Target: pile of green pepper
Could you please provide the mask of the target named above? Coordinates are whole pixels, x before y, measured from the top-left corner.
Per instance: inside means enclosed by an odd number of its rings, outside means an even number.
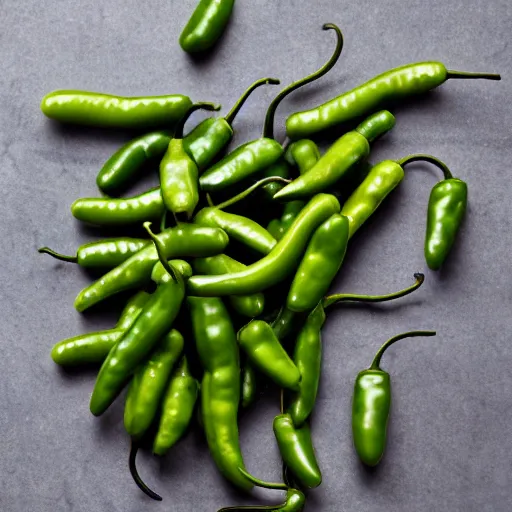
[[[453,78],[501,79],[497,74],[452,72],[439,62],[415,63],[391,70],[311,110],[295,113],[286,120],[287,140],[282,144],[274,138],[274,116],[280,102],[295,90],[325,75],[336,63],[343,49],[343,35],[335,24],[325,24],[322,29],[335,31],[337,41],[331,58],[315,72],[285,87],[268,106],[262,137],[227,152],[236,115],[256,87],[280,84],[276,78],[263,78],[251,84],[225,117],[209,117],[186,134],[185,123],[198,108],[209,112],[221,109],[212,103],[194,103],[186,95],[128,98],[84,91],[54,91],[43,98],[41,109],[47,116],[64,123],[101,127],[145,130],[108,159],[95,179],[104,197],[77,199],[71,206],[72,215],[80,221],[98,226],[144,226],[138,237],[112,238],[85,244],[69,257],[44,246],[39,251],[86,268],[104,269],[105,273],[76,296],[75,307],[80,313],[124,292],[132,293],[113,329],[77,336],[58,342],[51,351],[51,358],[61,366],[100,365],[90,400],[91,414],[102,415],[127,387],[123,424],[131,440],[129,468],[137,485],[152,499],[163,499],[144,484],[135,465],[137,450],[150,446],[155,455],[164,456],[185,434],[198,416],[211,454],[220,473],[237,488],[249,492],[254,485],[287,492],[284,503],[272,507],[229,507],[221,510],[303,511],[308,491],[322,483],[321,461],[316,458],[310,425],[319,387],[322,365],[322,328],[334,305],[343,302],[371,303],[398,299],[420,288],[425,275],[416,273],[414,285],[385,295],[329,294],[354,235],[405,177],[404,166],[421,160],[440,168],[444,177],[431,191],[426,218],[425,257],[429,269],[439,270],[448,256],[462,223],[467,203],[467,183],[453,176],[446,164],[435,156],[419,153],[370,165],[371,143],[394,128],[396,119],[386,108],[394,101],[428,91]],[[390,338],[377,353],[369,369],[357,374],[353,393],[352,432],[355,450],[362,463],[374,467],[384,455],[391,400],[390,376],[379,367],[383,352],[393,343],[405,337],[436,335],[434,331],[413,331]],[[280,389],[280,413],[274,418],[273,431],[283,462],[283,483],[268,483],[253,476],[245,466],[239,439],[238,418],[241,409],[249,408],[270,383]],[[235,0],[201,0],[179,39],[183,49],[192,53],[208,50],[218,40],[231,15]],[[160,185],[134,197],[118,197],[141,173],[148,162],[158,163]],[[310,135],[358,120],[322,154]]]

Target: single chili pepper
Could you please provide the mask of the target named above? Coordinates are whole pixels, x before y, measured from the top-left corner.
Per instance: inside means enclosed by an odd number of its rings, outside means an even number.
[[[183,356],[177,368],[174,370],[163,399],[162,406],[161,415],[157,432],[153,444],[153,454],[162,456],[183,436],[191,421],[199,390],[199,383],[193,376],[190,370],[186,356]]]
[[[267,168],[278,161],[283,153],[283,147],[274,140],[274,120],[276,109],[284,98],[297,89],[322,77],[335,65],[341,53],[343,45],[343,37],[339,28],[333,24],[324,24],[322,30],[336,30],[337,42],[335,50],[328,62],[318,70],[304,78],[291,84],[282,90],[274,99],[269,106],[266,115],[262,137],[239,147],[211,168],[200,177],[200,183],[201,189],[208,192],[221,190]]]
[[[382,458],[385,449],[387,433],[387,427],[391,402],[391,384],[389,374],[380,368],[380,360],[386,349],[395,342],[405,338],[420,336],[436,336],[436,331],[413,331],[398,335],[388,340],[378,351],[369,369],[361,371],[356,378],[352,406],[352,428],[354,444],[357,453],[362,462],[369,466],[376,466]]]
[[[119,265],[149,244],[150,242],[145,239],[124,237],[126,238],[115,238],[88,243],[83,245],[78,248],[76,256],[65,255],[58,253],[47,247],[40,248],[37,252],[47,254],[59,260],[67,262],[76,263],[85,268],[113,268]]]
[[[168,128],[180,119],[191,106],[192,102],[189,97],[182,95],[170,95],[139,97],[124,97],[94,92],[75,90],[57,90],[46,95],[42,100],[41,109],[46,116],[61,122],[96,127],[134,129],[149,129]]]
[[[266,375],[282,388],[290,389],[296,391],[299,389],[300,376],[299,370],[284,349],[275,335],[270,325],[263,321],[259,320],[253,320],[239,331],[237,337],[240,346],[247,356],[250,362],[259,370]]]
[[[179,39],[180,46],[185,51],[189,53],[195,53],[204,51],[212,47],[217,41],[223,33],[231,15],[234,4],[234,0],[200,0],[197,6],[182,32]]]
[[[137,196],[126,198],[81,198],[76,200],[71,206],[71,212],[74,217],[81,221],[100,226],[121,226],[141,223],[150,220],[156,220],[161,218],[165,210],[161,193],[160,186],[149,190]]]
[[[202,365],[205,371],[201,385],[202,416],[208,445],[213,458],[220,472],[230,481],[241,489],[248,490],[252,487],[251,483],[239,473],[238,467],[244,467],[243,459],[239,444],[239,436],[237,422],[237,416],[240,399],[240,369],[238,348],[234,329],[227,310],[220,298],[189,297],[187,301],[189,308],[196,346]]]
[[[200,109],[210,111],[217,111],[221,108],[211,103],[199,103],[192,106],[177,124],[175,133],[160,164],[160,183],[163,200],[167,209],[175,214],[186,213],[187,219],[191,217],[199,201],[198,178],[198,167],[192,158],[186,151],[184,146],[183,135],[184,124],[192,113]]]
[[[328,290],[342,264],[347,249],[349,230],[349,223],[347,218],[339,214],[334,214],[315,230],[307,247],[302,260],[297,270],[287,298],[287,308],[295,312],[311,311]]]
[[[244,409],[248,408],[256,400],[258,387],[257,384],[257,375],[256,370],[252,364],[248,361],[246,361],[242,368],[241,407]]]
[[[172,132],[168,131],[157,131],[148,133],[134,139],[125,144],[110,157],[105,163],[98,174],[96,182],[99,189],[108,194],[117,193],[127,185],[135,176],[137,172],[146,162],[153,160],[161,159],[165,153],[172,137]]]
[[[121,315],[118,323],[114,329],[85,334],[61,341],[54,345],[51,352],[52,360],[57,364],[64,366],[74,366],[88,364],[102,363],[116,343],[126,330],[130,327],[142,310],[149,298],[149,294],[145,292],[139,292],[129,300]]]
[[[233,134],[232,123],[245,102],[254,90],[263,85],[276,85],[280,83],[279,79],[271,78],[263,78],[256,81],[246,90],[235,104],[229,113],[224,117],[206,119],[193,129],[183,140],[184,147],[187,152],[194,160],[200,170],[206,169],[227,144],[231,141]]]
[[[271,506],[241,506],[225,507],[217,511],[219,512],[273,512],[301,512],[304,508],[306,499],[304,494],[299,489],[289,488],[287,491],[285,502],[279,505]]]
[[[471,73],[447,70],[441,62],[430,61],[410,64],[392,69],[375,77],[369,81],[331,100],[312,109],[292,114],[286,121],[286,132],[288,137],[293,140],[310,136],[320,131],[358,118],[389,104],[412,96],[425,93],[444,83],[447,79],[478,79],[501,80],[500,74],[480,73]]]
[[[150,282],[151,271],[158,259],[156,248],[150,245],[144,248],[80,292],[75,301],[75,308],[81,312],[116,293],[146,285]],[[170,228],[159,234],[158,238],[165,246],[165,258],[188,257],[205,257],[221,253],[227,246],[229,239],[223,231],[217,228],[207,228],[189,224],[182,224],[174,228]]]
[[[306,424],[299,428],[295,428],[291,416],[286,413],[275,417],[273,424],[274,432],[282,458],[287,467],[298,481],[305,488],[313,488],[317,487],[321,484],[322,480],[321,472],[317,462],[311,438],[310,427]]]
[[[288,200],[304,198],[325,190],[341,179],[354,165],[368,157],[371,142],[393,128],[395,124],[395,117],[389,112],[385,110],[371,115],[367,118],[353,131],[347,133],[337,140],[311,169],[294,180],[275,195],[273,199],[284,199]]]
[[[248,266],[244,271],[218,276],[193,276],[188,282],[188,290],[190,295],[207,296],[215,296],[234,295],[258,293],[282,281],[295,270],[312,233],[315,229],[332,215],[339,212],[340,206],[337,200],[334,196],[326,194],[318,194],[311,199],[301,212],[289,230],[268,255]]]
[[[197,273],[208,275],[221,275],[240,271],[246,268],[246,265],[235,260],[224,254],[220,254],[212,257],[194,259],[193,265],[194,269]],[[264,307],[264,295],[260,293],[249,295],[234,295],[229,297],[230,304],[235,311],[241,315],[253,318],[262,314]]]
[[[169,274],[166,279],[159,282],[156,290],[151,296],[142,311],[133,324],[118,341],[114,347],[109,353],[100,370],[91,396],[90,407],[91,412],[96,416],[102,415],[112,403],[141,362],[146,358],[156,344],[171,328],[174,320],[179,312],[184,296],[185,285],[182,276],[171,268],[166,260],[165,247],[158,237],[152,233],[147,223],[145,226],[153,241],[160,260]]]

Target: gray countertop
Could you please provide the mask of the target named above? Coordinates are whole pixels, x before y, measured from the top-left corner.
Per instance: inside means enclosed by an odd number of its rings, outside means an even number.
[[[306,511],[319,512],[391,510],[409,512],[452,511],[508,511],[512,500],[512,401],[511,278],[510,270],[512,101],[510,36],[512,32],[512,4],[505,0],[478,2],[455,0],[362,2],[239,0],[226,35],[208,59],[192,60],[178,47],[177,37],[196,1],[149,0],[1,1],[0,154],[2,266],[0,383],[2,448],[0,482],[0,511],[13,512],[214,511],[226,505],[279,502],[280,493],[258,490],[252,498],[241,497],[217,474],[200,432],[193,431],[161,461],[140,453],[139,470],[147,482],[165,497],[162,503],[152,502],[137,490],[127,470],[128,438],[123,429],[121,400],[98,420],[88,412],[88,401],[95,377],[95,371],[65,372],[56,367],[48,355],[53,344],[63,338],[113,325],[115,311],[80,314],[73,309],[74,297],[92,278],[74,265],[58,263],[35,252],[43,244],[71,254],[80,243],[97,238],[95,230],[82,228],[69,214],[69,206],[77,197],[97,195],[95,177],[102,164],[129,135],[121,133],[55,127],[38,109],[42,95],[56,88],[76,88],[131,95],[183,92],[195,99],[221,102],[226,111],[247,85],[262,76],[278,76],[284,85],[315,70],[332,52],[333,35],[319,29],[324,22],[337,22],[345,33],[345,48],[338,65],[324,79],[287,99],[277,113],[277,134],[282,137],[286,115],[327,99],[387,69],[413,61],[437,59],[458,70],[502,72],[502,82],[452,81],[428,96],[396,108],[397,127],[373,146],[372,162],[420,151],[436,154],[469,184],[470,204],[463,229],[447,265],[440,273],[427,272],[423,289],[394,303],[371,308],[341,307],[330,316],[324,330],[324,370],[312,431],[324,478],[323,485],[310,493]],[[439,173],[427,166],[411,167],[403,183],[353,242],[333,290],[379,294],[408,286],[415,271],[427,271],[423,256],[424,221],[429,191]],[[392,375],[394,393],[387,454],[377,471],[365,471],[355,457],[350,434],[351,389],[356,372],[367,366],[379,345],[393,334],[412,329],[437,329],[437,338],[407,340],[387,352],[382,364]],[[240,420],[241,440],[248,469],[264,479],[279,479],[280,464],[271,425],[277,410],[277,396],[267,396]],[[267,86],[256,91],[237,119],[234,145],[259,136],[266,106],[277,90]]]

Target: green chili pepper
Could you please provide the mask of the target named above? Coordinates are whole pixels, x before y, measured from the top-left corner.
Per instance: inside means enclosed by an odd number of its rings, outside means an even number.
[[[46,95],[42,100],[41,109],[46,116],[61,122],[82,125],[100,127],[134,129],[149,129],[168,128],[180,119],[190,107],[192,103],[189,97],[182,95],[172,95],[141,97],[123,97],[94,92],[75,90],[57,90]]]
[[[189,53],[202,52],[212,47],[221,36],[229,20],[234,4],[234,0],[200,0],[190,19],[180,35],[179,42],[182,49]]]
[[[71,206],[71,213],[77,219],[84,222],[101,226],[120,226],[134,224],[139,224],[145,221],[152,220],[156,220],[161,218],[165,210],[161,194],[160,187],[149,190],[137,196],[126,198],[81,198],[76,200]]]
[[[371,115],[366,119],[353,131],[347,133],[337,140],[311,169],[293,181],[276,194],[274,198],[287,200],[303,198],[325,190],[346,175],[352,166],[368,157],[370,149],[370,142],[392,129],[395,123],[395,117],[389,112],[385,110]]]
[[[315,229],[332,215],[339,212],[340,207],[337,200],[334,196],[326,194],[318,194],[311,199],[301,212],[285,236],[281,239],[270,253],[255,263],[248,266],[244,271],[218,276],[193,276],[188,282],[188,290],[191,295],[206,296],[220,296],[258,293],[282,281],[295,270],[312,233]]]
[[[290,175],[290,171],[288,163],[283,159],[281,158],[261,173],[261,176],[265,177],[278,176],[283,178],[288,179]],[[285,186],[277,181],[264,186],[263,189],[266,195],[270,199],[272,199],[276,192]]]
[[[386,349],[395,342],[408,337],[425,336],[436,336],[436,331],[413,331],[398,335],[388,340],[378,351],[369,369],[361,371],[355,381],[352,408],[352,428],[354,444],[357,453],[362,462],[369,466],[376,466],[382,458],[385,449],[387,433],[387,426],[391,402],[391,384],[389,374],[380,368],[380,360]]]
[[[311,438],[309,426],[305,424],[300,428],[295,428],[290,414],[282,414],[275,417],[273,425],[274,432],[283,461],[288,468],[301,485],[306,488],[313,488],[317,487],[321,484],[322,480],[321,472],[318,466]]]
[[[150,244],[80,292],[75,301],[75,308],[81,312],[110,296],[123,291],[145,285],[150,282],[151,270],[159,258],[155,248]],[[159,234],[158,238],[165,247],[165,257],[169,258],[182,257],[205,257],[221,253],[226,247],[229,240],[226,234],[221,229],[201,227],[191,224],[181,224],[176,227],[168,229]]]
[[[239,331],[237,337],[240,346],[246,354],[250,362],[259,370],[270,378],[281,387],[297,391],[299,389],[300,375],[299,371],[284,349],[275,335],[270,325],[263,321],[259,320],[253,320]]]
[[[172,132],[166,131],[158,131],[145,134],[128,142],[118,150],[105,162],[96,179],[96,182],[99,189],[108,194],[119,192],[129,182],[133,179],[139,169],[148,161],[160,159],[165,154],[172,136]]]
[[[347,218],[339,214],[334,214],[316,229],[307,247],[302,260],[297,270],[287,298],[287,308],[294,312],[311,311],[328,290],[342,263],[345,255],[348,242],[349,228],[349,223]]]
[[[54,362],[62,366],[73,366],[85,364],[89,364],[102,363],[116,343],[126,330],[130,327],[142,310],[149,298],[149,294],[145,292],[139,292],[129,300],[121,315],[117,326],[113,329],[81,335],[58,342],[53,348],[51,352],[51,356]]]
[[[277,317],[272,323],[272,328],[276,337],[280,340],[282,340],[289,336],[297,328],[297,324],[301,322],[300,321],[301,315],[288,309],[286,305],[281,308]]]
[[[149,244],[147,239],[127,238],[115,238],[88,243],[83,245],[78,248],[76,256],[64,255],[60,254],[47,247],[40,248],[37,252],[47,254],[61,261],[76,263],[85,268],[113,268],[119,265]]]
[[[345,122],[364,116],[394,101],[398,101],[414,95],[422,94],[442,84],[447,80],[452,78],[501,80],[500,75],[485,73],[470,73],[447,70],[441,62],[427,62],[415,63],[392,69],[345,93],[315,108],[293,114],[286,120],[286,128],[287,136],[293,140],[310,136],[315,133]]]
[[[274,99],[269,106],[266,115],[262,137],[239,147],[211,168],[200,177],[200,185],[201,189],[208,192],[221,190],[264,170],[279,160],[283,153],[283,147],[274,140],[274,120],[276,109],[284,98],[297,89],[325,75],[336,63],[341,53],[343,45],[343,37],[339,28],[333,24],[324,24],[323,30],[335,30],[337,37],[336,49],[327,63],[315,72],[302,79],[291,84],[282,90]]]
[[[257,384],[257,374],[255,369],[253,365],[248,361],[246,361],[242,368],[241,399],[241,407],[244,409],[248,408],[256,400],[258,387]]]
[[[147,224],[145,226],[153,240],[160,259],[165,268],[170,274],[159,282],[156,290],[151,296],[142,311],[133,324],[123,335],[109,353],[99,372],[90,402],[90,410],[96,416],[103,414],[115,399],[127,381],[133,374],[138,366],[152,350],[155,345],[171,328],[174,320],[179,312],[184,296],[184,281],[182,276],[171,268],[165,259],[165,247],[158,237],[154,236]]]
[[[246,268],[246,265],[235,260],[224,254],[220,254],[212,257],[195,259],[193,263],[194,270],[200,274],[211,275],[221,275],[240,271]],[[229,297],[230,304],[237,313],[248,317],[253,318],[262,314],[264,307],[264,295],[260,293],[249,295],[234,295]]]
[[[175,214],[185,213],[188,219],[191,217],[199,201],[198,178],[198,167],[192,158],[185,150],[183,139],[183,129],[185,123],[193,112],[200,109],[210,111],[216,111],[221,108],[211,103],[198,103],[190,107],[190,108],[177,125],[174,137],[171,140],[168,149],[163,158],[160,164],[160,182],[162,195],[164,203],[167,209]]]
[[[306,499],[304,494],[300,490],[289,488],[287,491],[285,502],[279,505],[273,506],[243,506],[225,507],[217,511],[219,512],[273,512],[301,512],[304,508]]]
[[[239,444],[237,416],[240,399],[240,371],[238,347],[236,341],[236,335],[227,310],[220,298],[202,298],[189,296],[187,300],[198,354],[205,371],[201,385],[202,416],[208,445],[213,458],[220,472],[230,481],[241,489],[248,490],[252,487],[251,483],[239,473],[238,467],[244,467],[243,459]]]

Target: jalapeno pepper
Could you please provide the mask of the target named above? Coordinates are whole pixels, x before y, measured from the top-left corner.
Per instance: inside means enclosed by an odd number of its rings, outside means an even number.
[[[300,176],[274,195],[274,199],[288,200],[304,198],[325,190],[341,179],[353,166],[368,157],[370,149],[370,142],[392,129],[395,123],[395,117],[389,112],[384,110],[370,116],[366,119],[353,131],[347,133],[337,140],[309,171]]]
[[[317,132],[364,116],[394,101],[398,101],[414,95],[422,94],[442,84],[447,80],[452,78],[501,80],[500,75],[487,73],[471,73],[447,70],[441,62],[430,61],[410,64],[390,70],[377,76],[369,81],[315,108],[293,114],[286,120],[286,128],[287,136],[293,140],[310,136]]]
[[[149,129],[168,128],[181,119],[193,103],[188,96],[180,95],[173,95],[138,97],[129,97],[115,96],[101,93],[75,90],[57,90],[46,95],[42,100],[41,109],[46,116],[61,122],[90,126],[110,128],[139,129]]]
[[[387,426],[391,402],[391,384],[389,374],[380,368],[380,361],[383,354],[390,345],[404,338],[420,336],[436,336],[436,331],[414,331],[398,335],[388,340],[378,351],[369,369],[361,371],[356,378],[352,406],[352,430],[355,449],[362,462],[369,466],[376,466],[382,458],[385,449],[387,433]]]

